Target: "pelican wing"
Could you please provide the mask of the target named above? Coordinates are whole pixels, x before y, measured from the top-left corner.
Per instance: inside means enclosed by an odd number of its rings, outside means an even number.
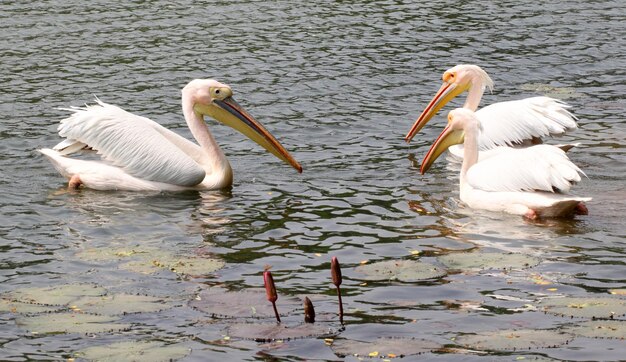
[[[520,100],[496,103],[482,108],[476,112],[482,126],[478,141],[480,149],[488,149],[497,146],[519,144],[534,137],[541,138],[550,135],[556,135],[561,134],[569,130],[577,128],[576,117],[566,109],[570,107],[565,103],[549,97],[533,97]]]
[[[193,154],[197,153],[198,146],[146,118],[134,115],[118,107],[104,103],[98,100],[96,105],[68,109],[74,112],[71,116],[61,121],[58,130],[60,135],[68,139],[55,146],[55,149],[65,154],[87,147],[92,148],[107,162],[122,169],[129,174],[141,179],[183,186],[193,186],[203,181],[206,172],[188,153]]]
[[[575,164],[571,162],[563,150],[557,147],[548,145],[537,145],[531,147],[519,149],[502,147],[498,153],[477,163],[468,170],[466,180],[472,187],[485,191],[510,191],[514,192],[521,191],[534,191],[539,190],[553,192],[567,193],[573,183],[580,181],[580,174],[584,174]]]

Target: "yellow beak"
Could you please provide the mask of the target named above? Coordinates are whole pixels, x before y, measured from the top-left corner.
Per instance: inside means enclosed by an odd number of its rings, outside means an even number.
[[[230,96],[222,100],[215,99],[210,106],[197,106],[203,108],[196,110],[214,118],[220,122],[230,127],[235,129],[260,145],[275,156],[294,167],[300,174],[302,171],[302,167],[289,153],[272,134],[268,131],[253,117],[248,113]]]
[[[467,87],[462,87],[455,83],[444,82],[436,94],[415,122],[408,133],[405,137],[406,143],[410,142],[417,132],[419,132],[426,124],[444,105],[467,89]]]
[[[453,130],[449,123],[433,144],[425,156],[420,169],[421,174],[424,174],[431,166],[438,157],[451,146],[457,144],[462,144],[464,141],[464,130]]]

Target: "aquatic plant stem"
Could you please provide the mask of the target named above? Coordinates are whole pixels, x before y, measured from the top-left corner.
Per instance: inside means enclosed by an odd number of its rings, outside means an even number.
[[[274,312],[278,323],[281,323],[281,320],[279,314],[277,310],[276,303],[274,302],[272,302]]]
[[[342,298],[341,294],[341,290],[339,286],[336,287],[337,291],[339,304],[339,314],[340,322],[343,326],[344,321],[343,320],[343,313],[344,315],[343,309]]]
[[[273,277],[267,266],[263,274],[264,278],[264,284],[266,291],[267,300],[271,302],[273,306],[273,310],[274,310],[277,321],[279,323],[281,322],[279,314],[276,305],[276,301],[278,297],[274,281],[273,282]]]
[[[339,304],[339,314],[340,322],[343,326],[343,307],[340,286],[342,282],[342,275],[340,265],[337,257],[331,257],[331,275],[333,283],[336,286]]]

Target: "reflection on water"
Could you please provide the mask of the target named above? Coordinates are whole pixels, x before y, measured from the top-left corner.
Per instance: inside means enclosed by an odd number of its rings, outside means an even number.
[[[140,2],[124,4],[20,1],[0,5],[0,60],[6,70],[5,91],[0,96],[0,112],[6,115],[0,123],[0,294],[23,288],[85,282],[115,291],[164,297],[177,306],[166,311],[123,316],[133,327],[128,331],[86,336],[74,334],[33,335],[16,324],[16,313],[0,310],[0,360],[70,358],[80,348],[125,340],[184,341],[193,349],[187,360],[234,358],[337,359],[335,352],[321,339],[311,338],[275,344],[260,344],[250,340],[223,339],[229,322],[187,306],[203,287],[218,286],[233,290],[262,286],[264,266],[271,265],[280,295],[308,296],[339,338],[371,341],[379,336],[414,337],[448,345],[460,334],[511,328],[558,328],[571,320],[532,311],[537,299],[565,295],[604,296],[624,286],[626,188],[622,178],[626,170],[622,59],[626,30],[618,1],[527,4],[522,2],[404,3],[389,1],[318,3],[308,6],[286,2],[234,2],[214,4]],[[407,146],[402,137],[439,84],[441,72],[458,63],[477,63],[487,70],[495,81],[494,94],[486,94],[482,104],[546,94],[568,100],[581,128],[549,143],[582,143],[569,156],[589,175],[576,188],[577,194],[593,196],[589,215],[571,220],[526,221],[518,217],[470,210],[458,200],[458,168],[441,161],[425,176],[419,175],[419,162],[445,122],[437,117]],[[237,133],[209,119],[207,123],[234,167],[235,183],[231,191],[218,192],[148,193],[65,191],[64,181],[35,149],[59,143],[56,126],[67,113],[55,107],[79,106],[96,96],[190,137],[180,113],[180,88],[192,78],[213,77],[232,86],[239,102],[270,129],[304,166],[304,174],[295,173]],[[362,263],[394,259],[412,259],[439,265],[439,255],[470,251],[517,252],[540,257],[540,265],[520,270],[454,271],[443,277],[416,283],[362,281],[353,269]],[[198,278],[165,270],[150,275],[121,268],[120,261],[96,262],[79,258],[81,252],[114,246],[127,250],[141,247],[170,254],[221,259],[226,267]],[[615,340],[577,338],[567,346],[497,356],[503,358],[622,359]],[[328,270],[332,255],[342,261],[347,324],[342,329],[336,322],[336,301]],[[495,355],[429,354],[425,358],[488,360]],[[285,315],[286,323],[300,324],[301,314]]]

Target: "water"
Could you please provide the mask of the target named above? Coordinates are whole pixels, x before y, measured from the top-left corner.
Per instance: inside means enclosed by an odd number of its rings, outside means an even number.
[[[110,333],[33,335],[19,325],[17,313],[0,312],[0,360],[67,359],[85,347],[130,340],[150,340],[181,343],[192,350],[184,360],[256,360],[341,359],[320,337],[269,344],[235,338],[224,340],[229,322],[187,306],[203,288],[219,285],[236,290],[262,286],[262,268],[270,264],[282,296],[313,295],[319,313],[330,314],[325,324],[336,331],[334,338],[372,341],[381,336],[422,338],[454,348],[454,338],[465,333],[520,328],[551,329],[571,321],[535,311],[501,312],[518,305],[489,295],[506,295],[532,299],[538,295],[607,296],[611,290],[625,287],[626,152],[623,95],[626,90],[623,62],[626,33],[626,17],[619,1],[573,1],[528,5],[522,2],[427,3],[390,1],[338,2],[237,1],[202,4],[198,2],[152,2],[4,1],[0,6],[0,60],[3,69],[0,133],[0,292],[7,293],[23,288],[80,283],[100,285],[114,292],[139,293],[176,300],[178,306],[164,311],[125,316],[132,328]],[[543,94],[559,97],[572,105],[581,129],[553,141],[582,143],[569,155],[589,176],[575,190],[579,195],[591,196],[590,215],[567,221],[526,222],[519,217],[467,210],[459,201],[456,174],[440,160],[426,176],[419,175],[418,162],[441,129],[442,117],[430,123],[408,147],[402,137],[440,84],[441,72],[458,63],[479,63],[497,83],[494,93],[484,97],[483,104]],[[68,113],[56,108],[89,103],[94,95],[190,137],[180,111],[180,90],[190,79],[212,77],[231,85],[240,104],[269,128],[303,165],[304,173],[298,174],[236,132],[209,120],[209,126],[232,163],[236,179],[231,191],[170,194],[90,192],[65,193],[65,182],[35,149],[57,144],[56,124]],[[364,283],[353,269],[363,260],[412,259],[437,263],[436,255],[473,249],[520,252],[538,257],[542,264],[510,275],[501,272],[453,273],[439,279],[415,283],[389,282]],[[81,252],[112,245],[127,249],[141,246],[190,255],[209,255],[225,261],[225,268],[202,277],[185,277],[167,271],[145,275],[120,268],[120,262],[103,263],[80,259]],[[428,353],[420,357],[431,360],[513,360],[517,359],[616,360],[623,358],[623,341],[580,337],[562,347],[510,353]],[[347,325],[342,329],[332,313],[336,307],[328,272],[331,255],[343,263]],[[453,308],[448,301],[480,305],[482,309]],[[293,325],[302,318],[296,313],[286,319]]]

